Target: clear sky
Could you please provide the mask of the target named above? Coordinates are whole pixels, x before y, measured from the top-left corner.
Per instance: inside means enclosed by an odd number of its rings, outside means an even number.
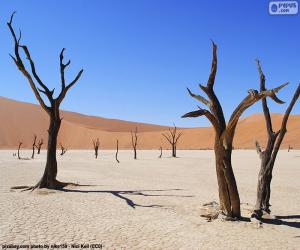
[[[15,29],[21,28],[23,34],[22,43],[28,45],[40,76],[47,85],[59,89],[60,85],[59,64],[59,53],[62,47],[66,47],[65,58],[71,58],[72,62],[66,76],[70,81],[81,67],[85,70],[81,79],[69,92],[62,105],[64,109],[97,116],[168,125],[174,122],[179,126],[209,126],[205,118],[189,119],[180,119],[181,115],[196,108],[197,102],[187,94],[186,87],[190,87],[195,92],[199,92],[198,83],[206,83],[209,74],[211,59],[211,38],[217,43],[219,63],[215,86],[215,90],[223,106],[227,119],[236,106],[247,94],[248,89],[259,88],[259,79],[255,59],[260,58],[266,76],[268,87],[274,87],[286,81],[291,83],[278,95],[284,100],[289,101],[300,79],[300,16],[271,16],[268,12],[268,1],[258,0],[215,1],[210,0],[70,0],[0,0],[0,37],[1,41],[0,52],[0,95],[23,101],[37,103],[27,81],[12,62],[8,54],[13,52],[13,42],[6,24],[12,12],[17,11],[14,21]],[[284,112],[287,105],[270,104],[271,112]],[[261,104],[257,103],[247,111],[246,115],[261,111]],[[294,113],[300,113],[300,102],[294,106]]]

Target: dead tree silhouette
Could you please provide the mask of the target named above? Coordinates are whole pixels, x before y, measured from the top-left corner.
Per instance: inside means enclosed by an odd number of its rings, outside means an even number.
[[[56,98],[53,97],[54,91],[48,88],[37,74],[35,65],[27,46],[20,44],[21,36],[21,30],[18,37],[17,37],[12,25],[13,19],[15,11],[11,16],[7,24],[12,36],[14,43],[14,56],[10,55],[16,66],[28,80],[30,86],[34,93],[36,98],[41,106],[48,115],[50,122],[48,132],[48,136],[47,159],[44,173],[40,181],[34,186],[28,189],[43,188],[60,189],[69,184],[61,182],[56,179],[57,173],[57,161],[56,157],[57,139],[62,119],[60,116],[60,106],[67,93],[71,88],[78,81],[82,74],[83,70],[79,71],[74,79],[70,83],[66,85],[65,76],[65,70],[71,63],[70,59],[67,63],[63,63],[65,48],[62,49],[59,56],[60,62],[61,91]],[[23,50],[30,65],[31,74],[26,68],[19,51],[20,47]],[[41,96],[41,93],[47,97],[49,105],[47,105]],[[37,87],[36,82],[38,83],[39,87]]]
[[[19,142],[18,151],[17,153],[19,161],[21,159],[20,154],[20,150],[22,143],[23,142]]]
[[[40,154],[40,151],[43,144],[43,139],[40,139],[37,144],[36,146],[37,150],[37,154]]]
[[[231,158],[233,140],[237,124],[240,117],[244,111],[258,101],[268,96],[278,103],[278,99],[275,94],[287,84],[284,84],[276,88],[259,92],[252,89],[248,91],[248,95],[244,98],[234,111],[231,116],[228,123],[226,124],[222,107],[214,91],[214,85],[217,68],[217,45],[212,41],[213,55],[210,75],[206,86],[200,84],[199,86],[202,91],[207,95],[208,99],[205,98],[199,95],[194,94],[188,89],[189,94],[194,98],[208,107],[208,109],[204,109],[197,107],[200,109],[185,114],[181,117],[194,117],[205,116],[211,123],[215,132],[215,138],[214,147],[217,177],[219,190],[220,209],[228,218],[240,218],[241,215],[240,210],[240,200],[235,178],[232,167]]]
[[[162,147],[160,147],[160,154],[158,158],[162,158]]]
[[[261,165],[259,174],[258,179],[257,192],[257,196],[256,203],[254,211],[251,216],[252,217],[260,220],[264,212],[270,213],[270,201],[271,187],[272,173],[274,165],[278,152],[287,130],[286,128],[290,113],[292,110],[300,94],[300,84],[299,84],[289,105],[282,120],[281,126],[278,131],[274,132],[272,122],[272,120],[266,98],[262,100],[262,106],[264,114],[265,119],[268,138],[266,149],[262,150],[258,142],[256,140],[256,148],[258,153],[261,160]],[[262,70],[259,59],[257,60],[258,69],[260,77],[260,91],[266,91],[265,82],[265,76]],[[276,101],[279,103],[285,103],[280,101]]]
[[[176,156],[177,145],[178,141],[183,134],[184,133],[180,132],[178,134],[177,128],[174,123],[174,128],[169,128],[169,129],[168,133],[162,133],[163,137],[167,138],[166,139],[170,144],[172,148],[172,157],[176,157],[177,155]]]
[[[95,139],[97,140],[93,140],[93,144],[95,152],[95,157],[97,160],[98,156],[98,152],[100,143],[99,141],[99,138]]]
[[[134,158],[136,161],[137,157],[137,149],[138,135],[137,136],[138,132],[137,128],[136,126],[134,133],[131,129],[131,137],[132,145],[134,153]]]
[[[119,146],[119,142],[117,138],[116,152],[115,157],[115,158],[118,163],[119,163],[118,156]]]
[[[67,149],[61,144],[63,143],[60,143],[61,153],[60,154],[61,156],[65,154],[67,151]]]
[[[36,141],[37,137],[38,136],[34,135],[34,139],[32,147],[32,154],[31,158],[34,159],[36,145]]]
[[[291,149],[292,150],[294,148],[290,146],[292,145],[289,145],[288,147],[288,151],[289,153]]]

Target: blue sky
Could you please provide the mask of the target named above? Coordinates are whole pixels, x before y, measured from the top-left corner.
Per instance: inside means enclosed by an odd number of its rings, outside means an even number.
[[[71,89],[61,107],[65,109],[91,115],[151,123],[170,125],[174,122],[179,126],[209,126],[205,118],[191,119],[180,119],[181,115],[196,108],[197,102],[186,93],[186,86],[198,93],[198,83],[206,83],[209,74],[211,59],[211,38],[218,44],[218,70],[215,85],[215,91],[219,98],[227,118],[236,106],[246,95],[248,89],[259,88],[259,79],[255,62],[256,57],[260,59],[267,79],[267,87],[274,87],[286,81],[291,83],[278,95],[284,100],[289,101],[300,80],[299,70],[300,66],[300,16],[270,16],[268,12],[268,1],[256,0],[232,1],[152,0],[26,0],[2,0],[0,4],[0,35],[1,39],[0,54],[0,95],[19,100],[37,103],[33,94],[26,80],[7,55],[13,51],[13,42],[6,23],[13,10],[17,11],[14,21],[15,29],[21,28],[23,34],[22,43],[28,45],[40,76],[47,85],[59,89],[60,85],[59,64],[59,51],[65,46],[65,58],[71,58],[72,62],[66,75],[70,81],[82,67],[84,72],[80,81]],[[269,103],[272,112],[284,112],[287,105]],[[259,102],[249,109],[244,115],[262,111]],[[294,108],[294,113],[300,113],[299,101]]]

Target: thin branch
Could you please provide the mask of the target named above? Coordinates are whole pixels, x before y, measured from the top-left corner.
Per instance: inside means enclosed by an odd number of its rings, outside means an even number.
[[[211,72],[207,83],[207,87],[210,89],[212,89],[214,85],[215,77],[217,69],[217,48],[216,44],[212,41],[213,51],[213,55],[211,67]]]
[[[206,106],[210,108],[211,104],[210,101],[209,101],[203,97],[199,95],[197,95],[191,92],[192,91],[188,88],[187,87],[188,92],[192,97],[206,105]]]

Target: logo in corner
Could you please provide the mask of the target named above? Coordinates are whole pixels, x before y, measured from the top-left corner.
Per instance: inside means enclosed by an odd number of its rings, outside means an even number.
[[[273,2],[269,2],[269,14],[272,15],[297,15],[298,13],[298,2],[296,1],[271,1]]]

